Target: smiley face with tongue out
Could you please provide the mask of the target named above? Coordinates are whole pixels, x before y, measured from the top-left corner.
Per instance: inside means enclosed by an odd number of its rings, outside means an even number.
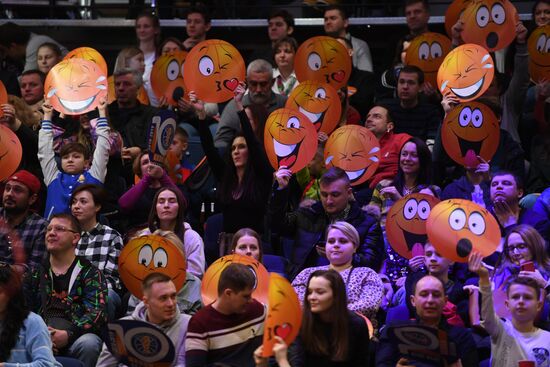
[[[233,97],[234,91],[239,84],[239,81],[244,81],[245,75],[245,63],[239,51],[232,45],[225,41],[216,39],[212,39],[201,42],[193,47],[186,58],[184,72],[184,80],[188,90],[195,91],[197,98],[206,102],[217,103],[225,102]]]
[[[274,111],[270,114],[265,124],[264,137],[264,146],[269,160],[274,169],[278,169],[283,165],[294,173],[305,167],[314,157],[317,149],[318,141],[318,134],[315,128],[308,118],[300,112],[285,108],[281,108]]]
[[[294,66],[297,78],[300,82],[310,80],[327,83],[334,87],[337,90],[347,85],[351,72],[351,58],[345,46],[340,43],[334,38],[326,36],[316,36],[305,41],[298,49],[295,57]]]
[[[462,102],[466,102],[471,101],[481,96],[490,86],[494,76],[494,63],[488,51],[482,47],[474,44],[465,44],[454,49],[446,56],[437,73],[437,81],[439,89],[442,95],[453,94]]]
[[[421,244],[422,246],[427,242],[426,221],[432,209],[440,200],[431,195],[418,193],[414,193],[402,198],[395,203],[390,209],[387,216],[386,227],[386,232],[388,241],[394,250],[403,257],[409,259],[413,257],[412,251],[414,244]]]
[[[491,160],[497,149],[499,144],[500,131],[498,119],[490,108],[483,104],[478,102],[467,102],[455,106],[447,115],[443,123],[441,133],[442,143],[446,152],[455,162],[468,168],[476,168],[480,162],[476,156],[480,156],[483,160],[487,161]]]
[[[346,125],[335,130],[330,136],[326,143],[324,153],[324,157],[327,168],[334,166],[343,169],[349,177],[352,186],[361,184],[368,180],[375,172],[378,167],[380,158],[380,149],[378,141],[375,136],[371,131],[364,127],[356,125]]]
[[[336,90],[330,84],[311,81],[306,81],[301,83],[292,91],[288,97],[285,107],[290,109],[297,110],[307,116],[318,132],[321,131],[330,134],[338,124],[341,113],[341,104]]]
[[[452,261],[467,262],[470,254],[474,251],[479,252],[484,257],[491,255],[496,249],[500,242],[500,229],[497,221],[490,212],[478,205],[468,200],[460,199],[449,199],[439,203],[432,208],[426,223],[428,239],[440,254]]]

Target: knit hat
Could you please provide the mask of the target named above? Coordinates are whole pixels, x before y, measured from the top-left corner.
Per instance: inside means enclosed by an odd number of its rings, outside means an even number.
[[[35,194],[39,192],[41,184],[38,178],[34,175],[28,171],[24,170],[20,170],[11,176],[7,181],[16,181],[22,183],[27,186],[31,194]]]

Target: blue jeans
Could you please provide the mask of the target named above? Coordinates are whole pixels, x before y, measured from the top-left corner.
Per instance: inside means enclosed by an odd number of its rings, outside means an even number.
[[[108,293],[106,305],[108,322],[109,322],[113,321],[117,319],[117,314],[120,310],[121,306],[121,299],[119,295],[112,289],[108,289]]]
[[[85,367],[95,367],[100,353],[102,348],[103,342],[100,337],[94,334],[90,333],[86,333],[79,337],[67,350],[65,354],[69,356],[77,359],[83,363]]]

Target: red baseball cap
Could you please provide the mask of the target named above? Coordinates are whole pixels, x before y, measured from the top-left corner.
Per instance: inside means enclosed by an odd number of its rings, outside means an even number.
[[[35,194],[39,192],[41,184],[39,179],[34,175],[28,171],[24,170],[20,170],[15,173],[10,177],[9,177],[7,181],[16,181],[22,183],[27,186],[31,194]]]

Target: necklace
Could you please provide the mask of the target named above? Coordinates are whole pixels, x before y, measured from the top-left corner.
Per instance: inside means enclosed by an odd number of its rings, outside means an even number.
[[[414,191],[417,187],[419,185],[415,185],[415,186],[408,188],[410,187],[404,186],[403,188],[403,192],[404,196],[406,196],[414,192]]]

